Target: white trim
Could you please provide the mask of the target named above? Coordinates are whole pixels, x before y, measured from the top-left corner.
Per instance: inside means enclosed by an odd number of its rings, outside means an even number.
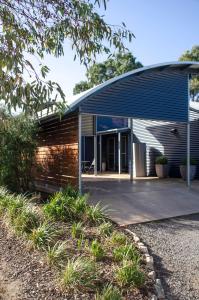
[[[100,148],[100,172],[102,172],[102,135],[99,136],[99,140],[100,146],[99,144]]]
[[[188,114],[187,131],[187,185],[189,189],[191,187],[190,172],[190,83],[189,74],[188,76]]]
[[[118,173],[121,174],[121,132],[118,132]]]
[[[130,122],[130,127],[131,131],[130,136],[130,180],[133,181],[133,120],[131,117]]]
[[[79,174],[78,183],[80,195],[82,192],[82,183],[81,176],[82,172],[81,167],[82,169],[81,160],[81,154],[82,146],[81,137],[82,121],[82,117],[80,113],[78,116],[78,154],[79,170]]]

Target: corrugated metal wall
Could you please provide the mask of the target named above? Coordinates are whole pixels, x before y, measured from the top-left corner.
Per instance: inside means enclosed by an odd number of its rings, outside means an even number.
[[[186,124],[181,123],[163,122],[156,121],[136,120],[134,118],[133,124],[133,128],[135,136],[135,142],[141,142],[146,143],[147,149],[147,176],[155,175],[155,159],[158,155],[163,154],[167,156],[169,161],[170,167],[170,176],[176,177],[180,176],[179,170],[179,166],[181,162],[186,156],[187,142],[186,138],[187,128]],[[199,114],[191,111],[191,157],[195,158],[199,161]],[[177,129],[177,133],[175,134],[171,132],[171,129]],[[199,169],[198,171],[198,177],[199,175]]]
[[[159,72],[150,72],[137,76],[130,76],[113,83],[107,86],[86,98],[80,105],[80,111],[84,113],[88,113],[100,115],[129,117],[169,121],[178,121],[185,122],[187,121],[188,95],[188,79],[187,74],[172,72],[167,73],[166,71]]]

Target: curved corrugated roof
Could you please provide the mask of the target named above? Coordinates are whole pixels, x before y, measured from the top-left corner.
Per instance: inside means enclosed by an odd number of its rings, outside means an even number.
[[[176,61],[174,62],[169,62],[158,64],[148,66],[136,69],[123,74],[119,76],[113,78],[107,81],[81,93],[73,96],[66,99],[67,100],[68,108],[66,112],[66,114],[79,108],[79,107],[84,101],[86,99],[90,96],[93,95],[104,88],[116,82],[132,76],[154,71],[154,72],[163,71],[173,71],[175,70],[185,72],[188,74],[199,74],[199,62],[189,61]],[[53,116],[55,114],[53,114],[40,118],[40,120],[43,119]],[[193,109],[199,111],[199,108],[194,107]]]
[[[170,62],[152,65],[145,67],[140,68],[130,71],[118,76],[111,79],[101,84],[83,92],[79,94],[75,95],[68,99],[67,100],[70,110],[73,110],[77,108],[81,103],[85,99],[89,96],[93,95],[94,94],[105,87],[122,79],[124,79],[130,76],[137,75],[150,71],[163,71],[176,70],[185,71],[189,74],[198,74],[199,72],[199,62],[187,61],[179,61],[175,62]]]

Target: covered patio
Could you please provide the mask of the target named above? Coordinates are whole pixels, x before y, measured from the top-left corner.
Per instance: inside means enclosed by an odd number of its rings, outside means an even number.
[[[198,181],[193,181],[191,189],[187,188],[183,180],[181,179],[168,179],[160,180],[154,177],[150,178],[144,178],[134,179],[132,183],[126,178],[126,174],[119,177],[115,176],[105,176],[101,175],[96,177],[92,176],[87,176],[83,177],[83,191],[89,193],[91,203],[95,204],[99,202],[108,208],[108,214],[112,220],[119,224],[121,226],[132,224],[140,223],[169,218],[183,215],[187,215],[195,213],[199,213],[199,186]]]
[[[199,110],[196,112],[190,109],[190,77],[199,73],[199,62],[174,62],[156,65],[134,70],[110,80],[79,95],[69,103],[69,108],[61,119],[56,115],[47,116],[40,120],[41,128],[39,135],[39,145],[37,153],[37,162],[44,165],[43,172],[36,177],[36,185],[48,191],[55,191],[69,184],[79,189],[80,193],[85,192],[90,192],[90,200],[94,203],[101,201],[102,205],[107,205],[112,210],[108,213],[112,219],[121,225],[143,222],[199,212],[198,181],[191,184],[190,175],[190,161],[193,154],[199,163]],[[173,178],[162,180],[148,177],[155,174],[155,158],[159,155],[167,155],[173,167],[173,177],[179,177],[179,163],[186,157],[187,172],[186,181]],[[150,144],[147,154],[143,151],[139,158],[139,165],[146,166],[146,170],[138,175],[143,178],[135,178],[136,160],[135,144],[139,148],[146,143]],[[110,173],[103,174],[104,170]],[[149,160],[153,161],[150,165]]]

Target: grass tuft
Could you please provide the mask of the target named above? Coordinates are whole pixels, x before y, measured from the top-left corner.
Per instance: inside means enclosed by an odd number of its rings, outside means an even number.
[[[100,224],[104,222],[105,222],[106,218],[107,207],[101,207],[100,203],[95,204],[97,205],[93,205],[87,206],[86,214],[87,218],[88,221],[93,224]]]
[[[29,236],[30,241],[33,247],[37,249],[43,249],[49,245],[50,245],[53,240],[58,236],[59,232],[54,226],[54,225],[50,223],[45,222],[41,224],[38,227],[33,229]]]
[[[122,245],[118,247],[113,250],[113,255],[116,261],[130,260],[136,263],[138,263],[140,260],[140,255],[137,249],[131,244],[127,245]]]
[[[91,244],[90,251],[92,255],[97,261],[101,260],[104,256],[104,251],[101,245],[97,240],[93,240]]]
[[[138,264],[135,264],[129,261],[123,261],[123,265],[121,267],[120,266],[116,272],[116,280],[119,285],[123,287],[126,286],[134,286],[138,288],[139,288],[143,285],[145,281],[145,277],[144,274],[139,268]]]
[[[72,238],[80,238],[83,234],[84,229],[83,227],[83,223],[81,222],[77,222],[79,223],[73,223],[72,226],[71,230]]]
[[[63,261],[64,261],[67,256],[66,246],[66,242],[62,242],[58,241],[59,242],[56,242],[54,246],[48,246],[46,250],[46,253],[47,261],[49,264],[50,265],[54,265],[59,264]]]
[[[111,235],[113,231],[113,226],[111,222],[104,222],[99,226],[98,230],[99,234],[103,236],[107,236],[106,237]]]
[[[30,208],[26,207],[25,209],[24,207],[16,218],[12,220],[12,223],[15,231],[20,234],[26,234],[26,235],[30,234],[32,230],[33,230],[38,226],[39,218],[37,214]]]
[[[109,285],[106,285],[103,289],[101,293],[98,292],[95,297],[95,300],[122,300],[122,297],[120,292],[118,288],[111,285],[112,284],[107,284]]]
[[[61,281],[64,288],[71,290],[92,289],[94,288],[94,284],[96,279],[96,268],[95,263],[87,258],[78,257],[78,258],[70,260],[69,259],[65,269],[61,275]]]
[[[125,245],[127,241],[127,238],[125,234],[115,231],[114,231],[111,237],[110,238],[110,243],[115,246]]]

